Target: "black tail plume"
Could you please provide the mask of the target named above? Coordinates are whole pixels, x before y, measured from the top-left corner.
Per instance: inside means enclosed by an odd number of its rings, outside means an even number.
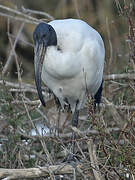
[[[102,92],[103,80],[97,92],[94,96],[94,109],[95,111],[97,104],[99,109],[99,106],[100,102],[101,103]]]

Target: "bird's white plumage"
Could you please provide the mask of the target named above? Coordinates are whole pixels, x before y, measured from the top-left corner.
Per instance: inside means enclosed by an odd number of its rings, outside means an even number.
[[[86,98],[86,83],[90,94],[94,96],[99,88],[101,84],[103,76],[104,62],[105,53],[104,44],[102,39],[98,32],[82,20],[72,19],[67,19],[63,20],[55,20],[48,23],[53,27],[56,32],[58,45],[57,47],[53,46],[48,47],[46,53],[45,58],[43,63],[42,74],[42,79],[44,83],[48,86],[59,99],[63,108],[64,106],[64,99],[67,98],[73,112],[74,112],[77,100],[79,100],[78,109],[81,109],[84,105]]]

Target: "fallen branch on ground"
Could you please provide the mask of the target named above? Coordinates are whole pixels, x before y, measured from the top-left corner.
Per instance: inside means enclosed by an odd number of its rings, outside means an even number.
[[[50,172],[54,174],[55,175],[72,174],[74,170],[74,169],[71,165],[67,164],[63,164],[61,165],[55,165],[43,167],[34,168],[20,169],[8,169],[0,168],[0,178],[2,178],[2,180],[9,180],[16,179],[33,178],[45,177],[49,176]]]

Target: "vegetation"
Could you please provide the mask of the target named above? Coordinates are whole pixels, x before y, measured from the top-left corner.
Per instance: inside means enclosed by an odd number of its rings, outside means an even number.
[[[103,1],[95,0],[64,0],[55,1],[57,0],[47,1],[48,0],[28,1],[23,0],[19,1],[1,0],[0,3],[0,102],[0,178],[17,179],[21,178],[26,179],[78,179],[106,179],[135,180],[135,78],[135,0],[101,0]],[[100,108],[100,112],[93,113],[92,106],[92,101],[89,97],[85,109],[81,112],[79,125],[78,129],[74,129],[77,135],[76,146],[76,152],[78,160],[75,166],[66,164],[62,162],[71,146],[71,120],[70,113],[57,111],[52,95],[50,95],[46,87],[42,89],[47,102],[47,107],[43,108],[40,104],[34,82],[33,49],[32,33],[35,26],[41,19],[47,22],[53,19],[64,18],[70,17],[83,19],[99,31],[105,41],[106,53],[106,58],[104,76],[103,98]],[[18,171],[10,171],[10,169],[21,169],[22,174]]]

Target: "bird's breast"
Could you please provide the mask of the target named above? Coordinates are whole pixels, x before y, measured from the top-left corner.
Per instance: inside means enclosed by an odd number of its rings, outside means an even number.
[[[43,66],[43,70],[44,74],[46,72],[51,76],[57,79],[66,79],[73,78],[78,74],[80,73],[81,69],[79,58],[79,53],[69,52],[62,51],[62,52],[56,49],[58,48],[54,47],[48,47],[47,50],[44,61]]]

